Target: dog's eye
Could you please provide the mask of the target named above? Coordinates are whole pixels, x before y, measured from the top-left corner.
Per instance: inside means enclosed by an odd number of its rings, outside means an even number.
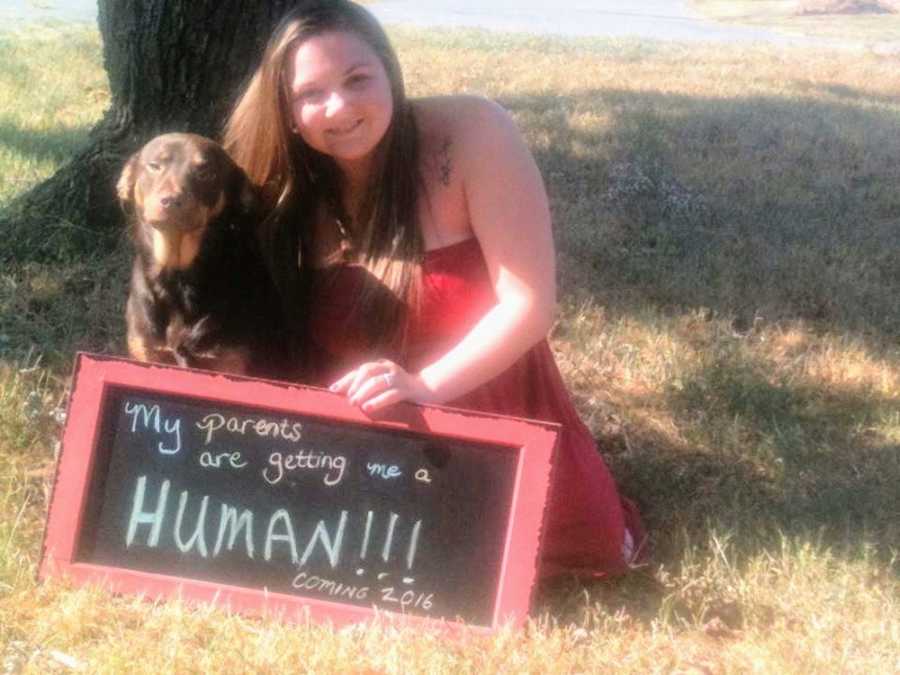
[[[214,168],[207,164],[195,166],[194,175],[200,180],[204,181],[213,179],[215,176]]]

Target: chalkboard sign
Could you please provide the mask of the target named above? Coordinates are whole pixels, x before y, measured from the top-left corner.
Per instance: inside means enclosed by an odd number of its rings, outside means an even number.
[[[40,568],[41,578],[61,572],[81,581],[103,582],[120,591],[214,600],[239,610],[279,612],[288,618],[327,618],[339,623],[366,619],[377,610],[402,615],[404,620],[468,624],[487,629],[524,619],[537,570],[540,530],[556,434],[555,425],[402,403],[377,420],[365,416],[342,397],[323,390],[80,354],[78,358]]]

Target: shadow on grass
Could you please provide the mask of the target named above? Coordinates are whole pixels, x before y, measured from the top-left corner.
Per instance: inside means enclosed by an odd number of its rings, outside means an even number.
[[[797,86],[801,88],[822,93],[851,101],[865,101],[891,105],[900,104],[900,96],[880,94],[866,91],[846,85],[834,83],[816,85],[804,82],[797,82]]]
[[[41,365],[62,378],[70,374],[75,352],[80,350],[103,353],[122,354],[124,347],[124,309],[131,258],[128,243],[123,240],[110,252],[83,256],[81,260],[65,263],[30,263],[8,265],[0,271],[0,363],[14,368],[33,363],[39,356]]]
[[[61,127],[51,130],[36,130],[24,129],[8,118],[0,118],[0,147],[27,160],[46,161],[60,164],[71,157],[86,144],[90,126],[70,127]]]
[[[754,318],[766,324],[803,319],[815,330],[852,335],[877,353],[894,352],[900,330],[900,109],[858,106],[858,102],[900,103],[846,88],[829,92],[844,99],[753,97],[727,100],[660,93],[597,89],[570,96],[523,95],[500,100],[527,132],[547,184],[555,220],[562,291],[589,298],[614,316],[630,316],[637,307],[654,307],[662,313],[693,311],[733,320],[733,328],[751,341]],[[728,534],[738,561],[779,549],[784,537],[819,544],[851,559],[873,545],[884,562],[900,548],[900,447],[876,428],[900,425],[900,401],[875,394],[870,387],[836,389],[810,379],[793,380],[747,350],[732,349],[708,355],[672,389],[643,403],[672,415],[679,433],[674,439],[639,421],[627,424],[628,437],[600,438],[599,443],[624,493],[638,502],[652,538],[653,563],[678,568],[689,545],[704,545],[716,534]],[[594,600],[611,609],[624,605],[630,615],[653,621],[670,593],[649,573],[586,588],[576,583],[546,589],[541,605],[556,616],[570,616],[573,607]]]
[[[537,607],[560,620],[582,623],[595,602],[612,614],[623,607],[631,618],[650,624],[669,611],[688,620],[699,612],[722,619],[731,629],[741,627],[743,608],[732,603],[693,606],[678,599],[654,572],[660,564],[672,572],[682,565],[688,548],[706,550],[713,537],[726,537],[730,544],[728,563],[738,568],[751,558],[770,552],[777,556],[785,539],[828,548],[837,558],[856,559],[868,551],[896,574],[899,568],[889,561],[900,551],[900,502],[896,499],[900,477],[900,444],[885,442],[878,426],[900,423],[900,400],[874,395],[865,388],[825,389],[776,377],[774,383],[766,363],[730,351],[713,357],[656,400],[635,403],[663,407],[672,412],[681,437],[672,439],[642,423],[628,423],[626,442],[617,434],[597,440],[623,492],[638,503],[651,540],[649,568],[624,577],[595,584],[562,579],[542,587]]]
[[[626,312],[638,300],[675,308],[701,307],[746,320],[758,315],[772,321],[788,318],[810,319],[820,326],[894,342],[900,333],[900,316],[895,299],[900,290],[900,112],[804,98],[751,97],[727,100],[656,93],[598,89],[573,96],[526,95],[502,99],[531,137],[542,140],[533,147],[550,193],[560,250],[575,269],[561,269],[564,289],[592,293],[604,305]],[[598,112],[609,117],[594,128],[576,121]]]
[[[900,506],[895,497],[900,478],[900,446],[885,446],[873,429],[900,417],[900,401],[877,396],[865,388],[836,390],[795,383],[776,376],[774,385],[768,364],[752,361],[731,352],[715,356],[668,393],[665,407],[674,412],[689,447],[655,447],[637,461],[627,459],[623,478],[643,499],[651,525],[665,541],[667,532],[696,533],[714,520],[718,530],[740,533],[741,541],[768,541],[778,533],[809,536],[831,546],[857,549],[867,541],[881,542],[886,549],[900,547]]]

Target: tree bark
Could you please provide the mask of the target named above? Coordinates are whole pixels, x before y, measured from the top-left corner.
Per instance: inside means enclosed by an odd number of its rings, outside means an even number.
[[[271,0],[250,3],[245,0],[98,0],[98,22],[103,44],[103,57],[111,93],[111,106],[89,136],[88,144],[53,176],[15,200],[0,218],[0,234],[6,243],[0,257],[22,260],[66,257],[109,247],[122,229],[123,218],[115,198],[115,181],[126,158],[151,137],[167,131],[187,131],[218,138],[229,109],[258,63],[266,41],[283,14],[303,0]]]

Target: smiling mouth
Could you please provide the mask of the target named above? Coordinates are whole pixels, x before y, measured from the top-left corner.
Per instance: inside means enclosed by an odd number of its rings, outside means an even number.
[[[349,134],[356,130],[362,123],[363,121],[361,118],[351,124],[343,128],[339,129],[332,129],[329,133],[334,136],[344,136]]]

